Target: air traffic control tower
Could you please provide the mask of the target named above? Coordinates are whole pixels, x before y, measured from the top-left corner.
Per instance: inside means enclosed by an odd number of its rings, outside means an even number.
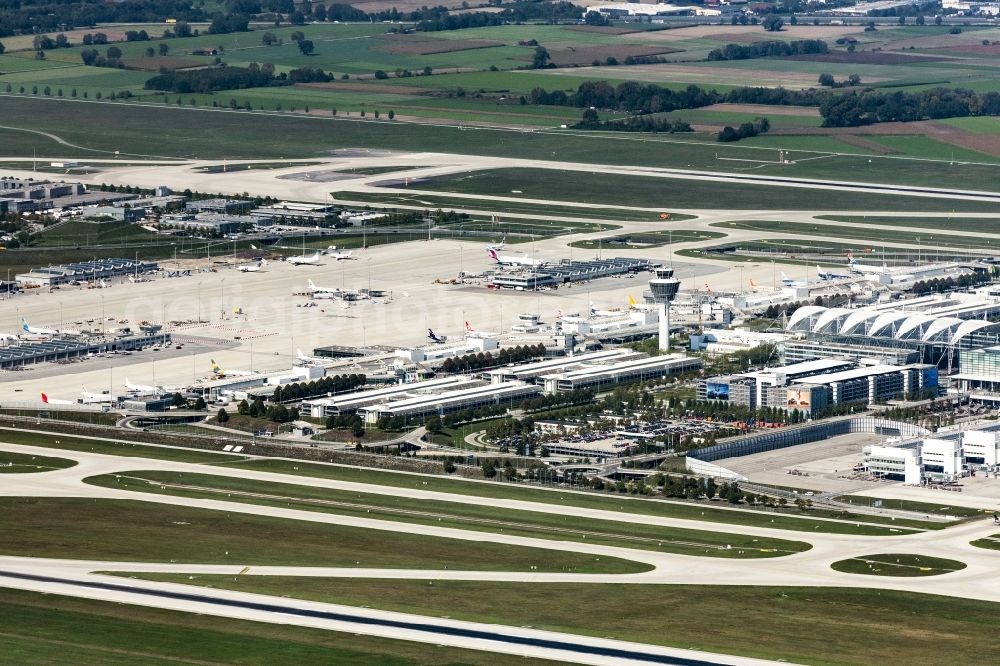
[[[654,269],[655,277],[648,282],[654,300],[659,306],[659,349],[663,351],[669,351],[670,319],[670,304],[675,298],[679,289],[680,281],[674,277],[674,268],[665,266],[659,266]]]

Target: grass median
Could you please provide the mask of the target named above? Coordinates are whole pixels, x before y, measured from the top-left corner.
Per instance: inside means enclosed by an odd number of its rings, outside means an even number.
[[[42,593],[0,588],[0,614],[4,619],[0,633],[3,649],[2,662],[13,664],[73,664],[77,666],[103,666],[110,663],[156,665],[179,664],[219,664],[262,665],[284,663],[300,666],[339,664],[359,666],[439,666],[465,664],[472,666],[511,666],[525,663],[522,657],[296,626],[225,618],[208,618],[204,615]]]
[[[890,553],[861,556],[834,562],[831,566],[835,571],[846,573],[877,576],[900,577],[922,577],[942,575],[965,569],[967,565],[960,561],[920,555],[908,554],[894,554]]]
[[[104,499],[0,497],[0,531],[6,536],[0,546],[0,554],[16,556],[139,562],[164,562],[214,564],[356,567],[445,570],[449,569],[499,571],[542,571],[576,573],[635,573],[649,570],[648,565],[622,559],[533,548],[361,528],[140,501]]]
[[[68,468],[77,465],[76,461],[60,458],[49,457],[18,453],[0,450],[0,474],[9,473],[34,473],[51,471]]]
[[[36,432],[25,432],[15,428],[0,427],[0,442],[56,449],[129,457],[137,457],[189,463],[201,463],[235,461],[241,458],[225,454],[164,446],[154,446],[121,441],[115,441],[67,436]]]
[[[291,597],[514,626],[521,626],[775,660],[831,666],[950,665],[958,663],[977,663],[1000,648],[1000,604],[947,597],[883,590],[844,588],[630,584],[593,584],[335,579],[253,576],[189,576],[178,574],[136,574],[140,578]]]
[[[116,489],[203,499],[223,499],[227,501],[319,512],[362,518],[402,522],[489,533],[691,555],[731,558],[756,558],[777,557],[807,550],[811,547],[805,542],[648,525],[635,522],[622,522],[471,504],[287,484],[265,482],[217,475],[146,471],[136,471],[87,478],[87,483]]]
[[[716,503],[667,500],[603,494],[566,489],[548,489],[509,483],[476,481],[450,477],[414,474],[345,466],[308,463],[285,460],[250,459],[243,462],[226,463],[219,466],[405,488],[411,488],[463,495],[518,500],[716,523],[743,525],[804,532],[886,536],[909,533],[916,529],[933,527],[938,524],[916,521],[896,520],[891,527],[867,523],[865,517],[844,512],[838,521],[812,519],[809,515],[792,515],[737,508],[724,508]]]

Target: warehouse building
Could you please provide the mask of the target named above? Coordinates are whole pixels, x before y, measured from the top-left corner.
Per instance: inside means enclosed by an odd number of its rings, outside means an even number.
[[[229,215],[241,215],[249,213],[253,206],[253,202],[244,200],[237,200],[214,198],[187,202],[185,206],[186,210],[195,213],[213,213]]]
[[[751,409],[770,406],[784,406],[787,401],[786,395],[780,395],[776,403],[771,400],[776,394],[770,389],[786,387],[790,382],[817,375],[855,368],[855,363],[844,359],[815,359],[793,364],[764,370],[725,376],[706,378],[699,381],[696,394],[698,399],[711,401],[715,400],[744,405]]]
[[[42,363],[57,363],[80,359],[93,355],[125,351],[134,351],[157,345],[170,344],[171,338],[170,333],[162,333],[158,328],[147,333],[94,341],[72,340],[58,338],[44,341],[28,342],[21,342],[0,348],[0,369],[15,369]]]
[[[483,386],[484,382],[477,381],[461,376],[438,378],[410,384],[396,384],[391,386],[348,393],[303,401],[302,409],[315,419],[354,413],[362,408],[387,402],[392,400],[409,398],[447,390],[452,390],[464,387]]]
[[[597,259],[590,261],[579,261],[563,260],[558,263],[544,265],[527,269],[500,272],[492,277],[488,286],[495,289],[536,290],[543,288],[553,288],[565,284],[584,282],[607,277],[630,275],[651,270],[652,265],[649,260],[641,259],[617,257],[606,259]]]
[[[590,364],[586,367],[566,372],[541,376],[546,393],[551,393],[592,388],[600,390],[621,383],[658,379],[699,370],[702,366],[701,360],[680,355],[667,355],[663,356],[647,357],[603,364]]]
[[[470,382],[469,384],[437,392],[429,392],[421,395],[383,402],[358,409],[357,413],[368,423],[375,423],[383,417],[401,417],[407,420],[422,420],[433,415],[441,415],[464,410],[496,405],[507,405],[511,408],[524,399],[541,393],[541,387],[520,382],[509,382],[496,386],[478,382]]]
[[[549,359],[532,363],[507,366],[491,370],[485,373],[493,385],[509,381],[521,381],[529,383],[538,383],[544,375],[549,375],[582,368],[595,363],[619,362],[645,356],[625,348],[618,348]]]

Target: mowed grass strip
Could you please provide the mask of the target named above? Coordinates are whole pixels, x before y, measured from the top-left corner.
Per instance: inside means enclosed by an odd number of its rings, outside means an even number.
[[[844,573],[879,576],[898,577],[921,577],[941,575],[965,569],[967,565],[960,561],[934,557],[910,554],[874,554],[837,561],[830,565],[832,569]]]
[[[9,473],[36,473],[68,468],[77,465],[76,461],[59,458],[17,453],[8,451],[0,450],[0,474]]]
[[[910,217],[888,216],[865,216],[853,215],[849,216],[821,215],[815,219],[866,225],[896,226],[908,229],[917,229],[926,228],[931,230],[944,229],[960,231],[996,233],[1000,232],[1000,218],[952,217]]]
[[[635,573],[650,570],[650,566],[623,559],[475,541],[461,540],[202,509],[139,501],[105,499],[0,497],[0,529],[5,535],[0,554],[17,556],[139,562],[161,562],[215,564],[399,568],[408,569],[571,572],[576,573]]]
[[[807,550],[812,546],[804,542],[695,530],[643,525],[635,522],[620,522],[470,504],[257,481],[216,475],[146,471],[131,471],[87,478],[86,482],[97,486],[140,492],[272,506],[358,517],[519,536],[711,557],[752,558],[776,557]]]
[[[598,239],[590,239],[571,242],[571,247],[590,249],[604,247],[610,250],[617,248],[637,249],[663,246],[669,243],[683,243],[722,238],[726,235],[718,232],[695,230],[678,229],[669,231],[639,232],[632,234],[605,237]]]
[[[137,577],[314,600],[514,626],[521,626],[760,658],[826,666],[950,666],[961,663],[982,663],[982,656],[1000,650],[1000,604],[915,593],[847,588],[624,584],[585,584],[347,579],[331,579],[252,576],[197,576],[192,580],[181,574],[142,574]]]
[[[104,666],[113,663],[155,666],[174,664],[232,664],[260,666],[279,663],[322,666],[346,664],[357,666],[451,666],[464,663],[473,666],[511,666],[524,664],[523,657],[295,626],[291,624],[260,623],[228,618],[210,618],[197,614],[10,589],[0,588],[0,616],[5,617],[0,633],[4,664],[72,664],[76,666]]]
[[[235,456],[189,449],[143,445],[136,443],[101,440],[34,432],[23,432],[14,428],[0,427],[0,442],[72,451],[78,451],[126,457],[136,457],[190,463],[205,463],[235,461],[242,458]]]
[[[808,516],[794,516],[748,510],[724,509],[715,504],[614,496],[570,490],[554,490],[497,482],[480,482],[450,477],[413,474],[335,465],[314,464],[285,460],[250,459],[243,462],[226,463],[219,465],[261,471],[315,477],[404,488],[413,488],[462,495],[518,500],[692,520],[724,524],[735,524],[786,530],[884,536],[910,532],[912,527],[923,528],[932,527],[937,524],[914,521],[896,520],[891,527],[866,523],[867,518],[843,513],[844,521],[813,520]]]

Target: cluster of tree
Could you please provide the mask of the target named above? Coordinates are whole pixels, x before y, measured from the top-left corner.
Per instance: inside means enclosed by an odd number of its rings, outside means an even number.
[[[269,86],[275,79],[273,65],[256,66],[252,63],[250,67],[226,67],[164,72],[147,80],[143,86],[148,90],[159,90],[180,93],[208,93],[217,91]]]
[[[912,291],[916,294],[922,295],[932,293],[942,292],[971,287],[985,282],[989,282],[992,278],[990,274],[976,272],[969,274],[964,274],[957,277],[953,276],[949,276],[944,278],[940,277],[917,281],[912,287]]]
[[[508,410],[508,406],[502,405],[489,405],[477,408],[472,408],[451,413],[444,416],[441,420],[442,424],[446,427],[452,427],[459,424],[505,415]]]
[[[577,390],[561,392],[524,399],[519,406],[523,412],[536,412],[565,406],[592,403],[597,393],[592,389],[577,389]]]
[[[814,54],[823,54],[828,52],[828,44],[822,40],[809,39],[811,40],[798,40],[787,42],[775,40],[746,44],[730,43],[719,49],[712,50],[708,55],[708,61],[742,60],[769,57],[783,57]]]
[[[121,62],[122,50],[115,46],[111,46],[106,51],[106,55],[101,55],[97,49],[83,49],[80,53],[82,61],[86,65],[98,67],[123,68],[125,64]]]
[[[457,14],[451,14],[448,9],[442,6],[421,9],[402,16],[417,22],[416,29],[420,31],[439,31],[492,26],[541,20],[553,22],[564,20],[577,20],[583,12],[584,8],[563,0],[555,1],[539,1],[526,0],[506,5],[498,12],[473,12]]]
[[[442,365],[442,371],[447,372],[467,372],[513,363],[520,363],[532,359],[544,356],[546,352],[543,344],[527,345],[510,348],[503,348],[495,352],[471,354],[446,359]]]
[[[36,35],[33,40],[33,47],[35,51],[45,50],[49,50],[61,48],[67,48],[71,46],[69,41],[65,34],[59,32],[54,39],[47,35]]]
[[[290,402],[333,393],[340,393],[352,391],[365,384],[365,375],[361,374],[327,376],[315,380],[282,385],[275,388],[272,400],[277,403],[284,402]]]
[[[235,32],[245,32],[249,30],[250,15],[242,14],[216,14],[212,19],[208,29],[209,34],[227,34]]]
[[[818,106],[830,96],[830,92],[817,90],[791,90],[782,88],[745,87],[726,92],[703,89],[695,85],[690,85],[683,89],[674,90],[654,84],[646,84],[630,81],[614,86],[606,81],[584,81],[573,94],[559,90],[548,91],[542,88],[534,88],[525,99],[525,103],[540,105],[570,106],[621,111],[633,114],[646,114],[704,107],[716,103],[766,104],[773,105]]]
[[[258,418],[265,418],[272,421],[281,423],[293,421],[298,419],[300,415],[298,407],[293,407],[289,408],[281,404],[276,404],[266,405],[259,397],[250,402],[243,400],[237,405],[238,414]]]
[[[207,17],[203,9],[186,0],[123,0],[109,3],[102,0],[78,0],[74,2],[61,2],[57,0],[19,0],[0,3],[0,36],[50,32],[93,26],[103,23],[161,23],[168,18],[190,21],[205,21]]]
[[[188,408],[198,410],[202,410],[206,409],[207,405],[204,399],[200,396],[195,400],[189,402],[181,393],[175,392],[171,397],[171,406],[175,408]]]
[[[578,129],[629,132],[670,133],[676,133],[693,132],[692,126],[685,121],[647,115],[643,116],[630,116],[624,119],[600,121],[595,109],[586,109],[583,114],[583,120],[572,127]]]
[[[327,429],[350,429],[356,438],[365,436],[365,428],[363,420],[356,414],[342,414],[340,415],[327,417],[325,424]]]
[[[845,80],[839,82],[835,80],[834,76],[828,73],[822,73],[818,78],[818,83],[822,86],[832,88],[853,87],[861,84],[861,77],[857,74],[852,74]]]
[[[889,92],[871,90],[829,96],[820,106],[824,127],[852,127],[884,122],[903,122],[932,119],[973,116],[1000,116],[1000,92],[992,91],[981,93],[966,89],[935,88],[912,92],[895,91]]]
[[[753,121],[740,124],[738,128],[734,128],[726,125],[718,135],[717,139],[721,142],[730,142],[753,137],[768,132],[770,128],[770,124],[768,119],[763,117],[758,117]]]

